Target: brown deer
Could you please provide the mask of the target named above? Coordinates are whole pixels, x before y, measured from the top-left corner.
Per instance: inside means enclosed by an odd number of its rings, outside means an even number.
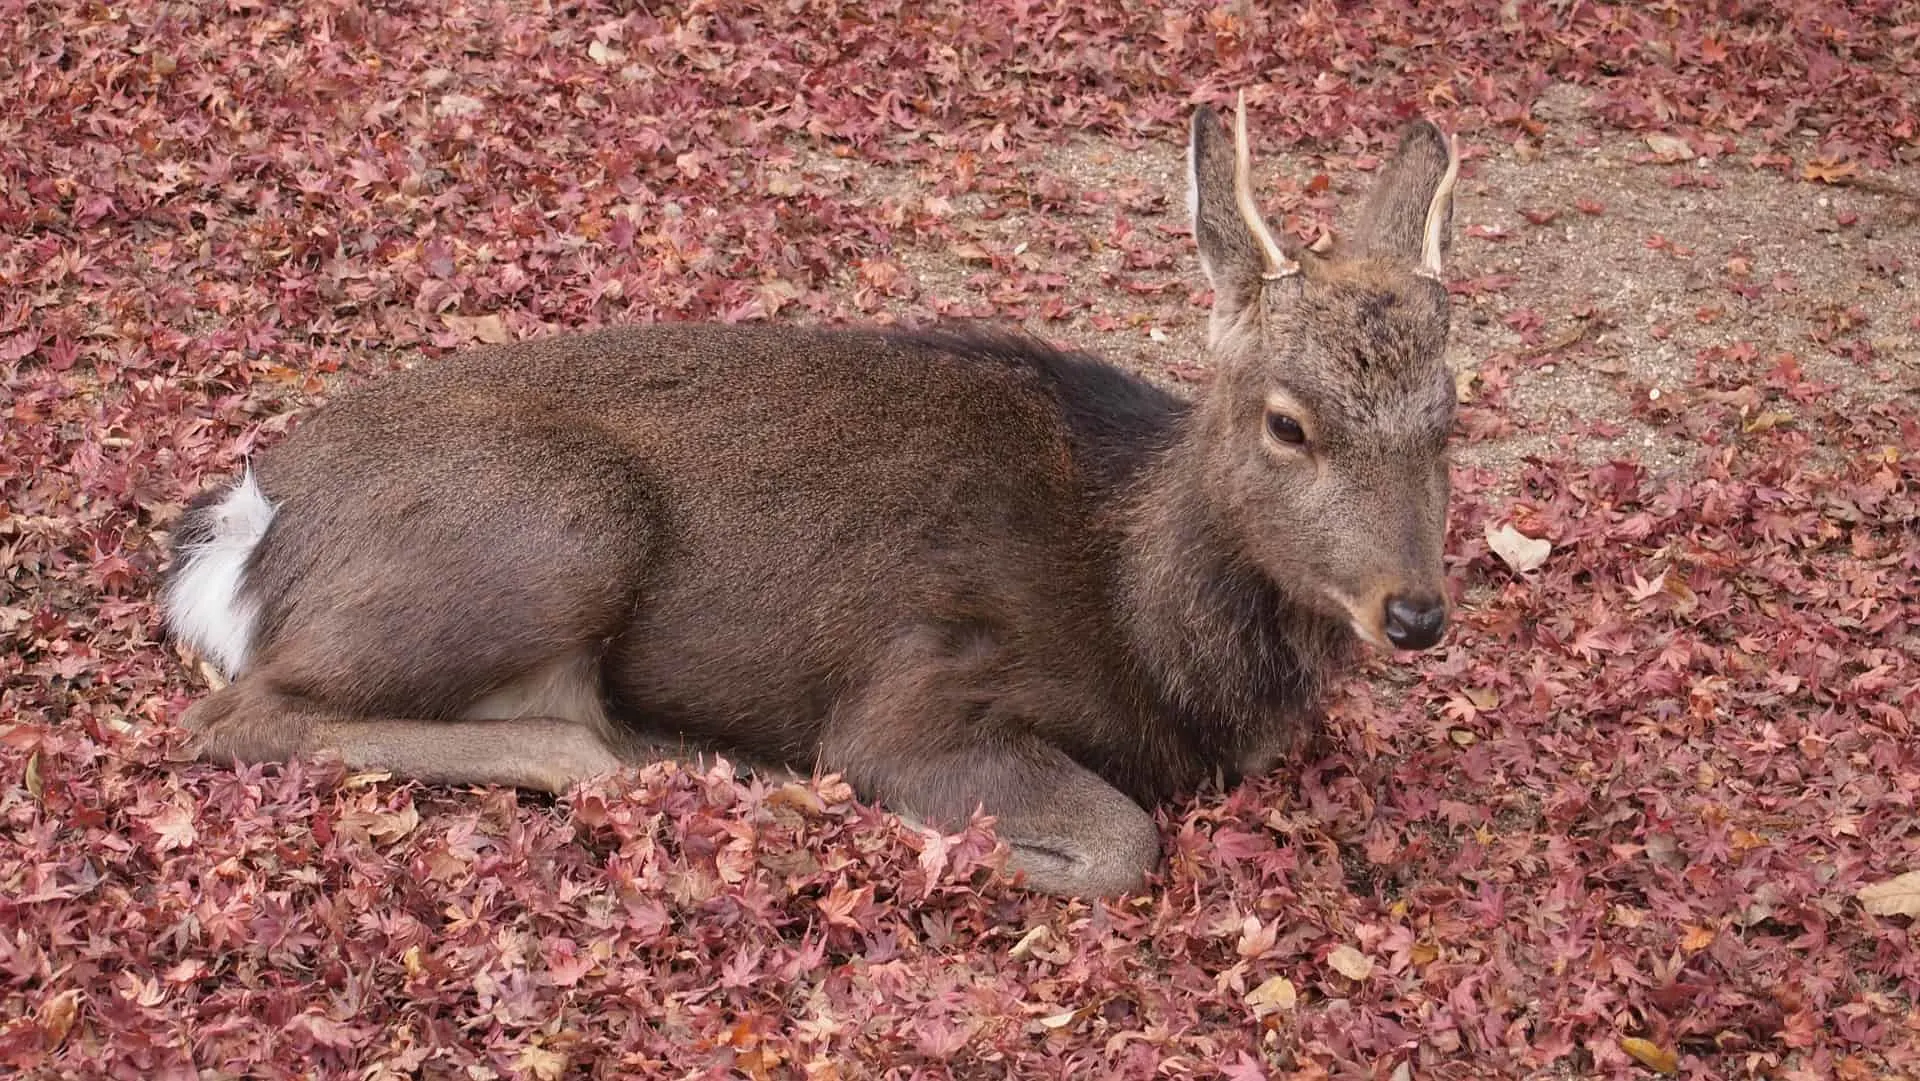
[[[606,330],[482,349],[343,392],[233,482],[196,498],[178,526],[166,589],[169,628],[232,678],[184,717],[202,759],[229,764],[321,755],[423,781],[553,790],[658,755],[717,750],[744,764],[839,772],[868,800],[948,828],[983,806],[1033,889],[1093,896],[1138,889],[1160,859],[1150,806],[1205,779],[1269,769],[1355,641],[1418,650],[1440,640],[1448,611],[1442,565],[1455,387],[1442,358],[1450,317],[1441,274],[1458,162],[1452,142],[1424,120],[1410,126],[1378,178],[1351,242],[1322,252],[1278,243],[1251,190],[1243,104],[1232,134],[1210,108],[1197,109],[1190,132],[1190,208],[1201,264],[1214,292],[1209,344],[1217,379],[1191,402],[1103,362],[1006,333],[674,325]]]

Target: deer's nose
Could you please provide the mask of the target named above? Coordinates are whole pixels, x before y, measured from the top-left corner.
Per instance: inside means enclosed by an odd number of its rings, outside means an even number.
[[[1386,600],[1384,628],[1386,636],[1395,647],[1408,650],[1426,649],[1440,641],[1446,624],[1447,616],[1446,605],[1440,597],[1428,594],[1393,595]]]

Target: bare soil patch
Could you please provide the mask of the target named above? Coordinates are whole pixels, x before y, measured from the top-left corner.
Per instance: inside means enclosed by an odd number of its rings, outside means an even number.
[[[1451,356],[1470,418],[1461,463],[1489,471],[1493,490],[1506,489],[1522,460],[1558,452],[1586,464],[1632,458],[1658,477],[1687,468],[1701,447],[1660,422],[1685,409],[1701,352],[1746,343],[1758,367],[1790,357],[1846,404],[1861,405],[1920,393],[1920,170],[1810,180],[1793,161],[1729,143],[1695,146],[1663,136],[1633,138],[1579,122],[1547,125],[1539,136],[1501,145],[1470,143],[1457,205],[1451,275],[1458,293]],[[938,194],[943,177],[814,155],[801,168],[836,180],[850,201],[886,202],[931,213],[947,226],[893,251],[906,277],[886,318],[1016,317],[1041,337],[1108,356],[1162,382],[1187,385],[1208,379],[1204,346],[1207,299],[1187,233],[1182,147],[1080,139],[1025,154],[1024,189]],[[1268,146],[1255,151],[1268,213],[1303,239],[1344,224],[1328,210],[1355,205],[1369,178],[1354,156]],[[1542,112],[1557,119],[1581,120],[1581,96],[1571,88],[1548,95]],[[1792,424],[1792,403],[1756,399],[1750,424]]]

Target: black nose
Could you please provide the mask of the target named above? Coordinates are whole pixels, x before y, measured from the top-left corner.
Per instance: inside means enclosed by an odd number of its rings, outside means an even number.
[[[1413,595],[1389,597],[1385,605],[1385,635],[1396,648],[1411,650],[1425,649],[1434,645],[1441,639],[1446,623],[1446,606],[1439,597]]]

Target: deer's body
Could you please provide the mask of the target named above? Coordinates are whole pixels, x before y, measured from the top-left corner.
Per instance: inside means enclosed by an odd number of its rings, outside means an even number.
[[[203,495],[180,525],[168,591],[170,626],[237,678],[188,715],[206,758],[253,761],[321,752],[426,780],[557,788],[624,763],[685,749],[721,751],[757,765],[840,771],[869,798],[946,825],[985,805],[1036,887],[1097,894],[1135,887],[1158,856],[1148,805],[1211,774],[1265,768],[1354,636],[1420,646],[1437,636],[1438,525],[1444,521],[1444,294],[1390,253],[1277,274],[1258,232],[1222,238],[1220,136],[1195,125],[1196,229],[1217,294],[1215,346],[1235,357],[1300,319],[1338,321],[1351,341],[1278,387],[1262,356],[1223,370],[1218,388],[1192,404],[1098,361],[1008,335],[670,326],[610,331],[498,346],[342,393],[234,485]],[[1426,237],[1446,189],[1429,143],[1412,180]],[[1345,445],[1388,428],[1404,442],[1383,458]],[[1335,451],[1355,470],[1328,479]]]

